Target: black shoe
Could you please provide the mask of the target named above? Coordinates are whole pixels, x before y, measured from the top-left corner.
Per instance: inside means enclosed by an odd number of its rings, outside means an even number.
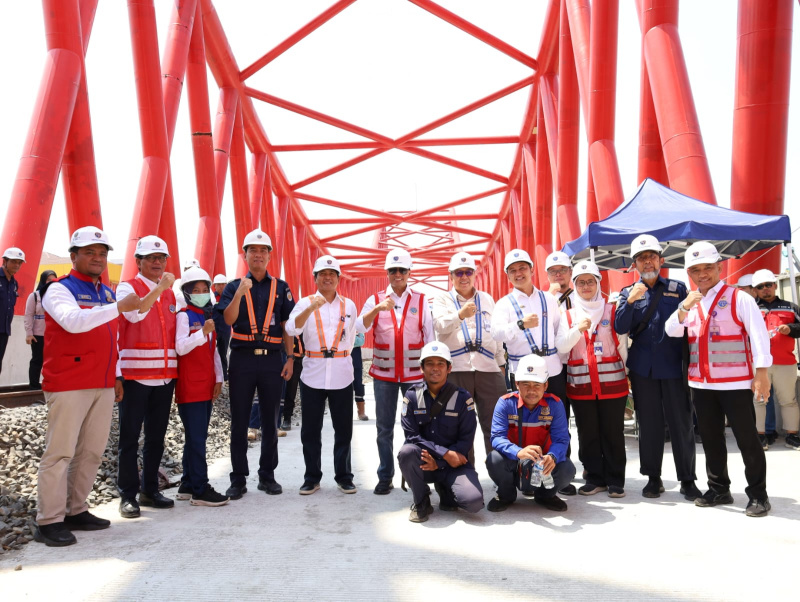
[[[763,500],[751,499],[746,508],[746,516],[751,517],[759,517],[766,516],[771,509],[771,505],[768,499]]]
[[[300,488],[299,493],[301,495],[311,495],[320,489],[319,483],[309,481],[305,481]]]
[[[280,427],[279,428],[284,431],[290,431],[292,428],[291,422],[285,418],[284,418],[281,423]]]
[[[800,450],[800,438],[797,433],[786,434],[785,441],[785,447],[796,450]]]
[[[491,512],[501,512],[507,509],[513,502],[500,499],[498,495],[487,503],[487,510]]]
[[[647,485],[643,488],[642,493],[643,497],[648,498],[659,498],[661,493],[665,491],[662,480],[658,477],[649,477]]]
[[[33,535],[35,540],[44,544],[49,547],[62,547],[71,545],[77,543],[77,539],[75,537],[66,526],[64,522],[59,522],[46,525],[36,525]]]
[[[541,505],[550,510],[563,512],[568,509],[566,502],[555,496],[549,497],[538,497],[534,499],[535,503]]]
[[[768,450],[770,445],[768,441],[767,436],[764,434],[759,433],[758,436],[760,445],[761,445],[764,451]]]
[[[439,510],[447,512],[457,511],[458,507],[453,498],[452,494],[448,494],[447,489],[439,483],[435,483],[434,486],[435,490],[439,497]]]
[[[420,504],[413,504],[411,507],[411,511],[409,517],[409,521],[419,523],[427,521],[429,515],[433,513],[433,508],[430,502],[430,496],[426,496]]]
[[[263,491],[269,495],[277,495],[282,494],[282,488],[280,484],[273,480],[270,481],[266,480],[260,480],[257,489]]]
[[[694,439],[696,444],[702,444],[702,438],[699,432],[698,431],[694,431]]]
[[[777,438],[777,434],[773,432],[771,433],[767,433],[766,435],[768,444],[772,445],[776,442]]]
[[[77,530],[90,531],[106,529],[110,526],[110,521],[105,519],[100,518],[92,514],[88,511],[83,512],[72,516],[65,516],[64,523],[69,530]]]
[[[174,507],[174,500],[165,496],[159,492],[151,493],[139,492],[139,506],[152,507],[159,509],[165,509]]]
[[[730,504],[734,502],[733,498],[729,491],[724,493],[717,493],[710,489],[706,493],[694,500],[695,505],[699,507],[712,507],[717,505]]]
[[[608,486],[608,496],[611,498],[621,498],[625,497],[625,493],[624,488],[616,486]]]
[[[182,501],[190,500],[193,494],[192,487],[187,483],[181,483],[178,490],[176,495],[176,499]]]
[[[682,481],[681,484],[680,492],[684,497],[687,501],[693,501],[702,496],[702,494],[696,485],[694,481],[690,481]]]
[[[202,495],[198,496],[192,494],[190,504],[194,506],[203,506],[216,507],[225,505],[229,502],[229,498],[217,492],[209,485],[207,485]]]
[[[380,480],[376,486],[373,493],[377,495],[385,495],[389,494],[392,489],[394,488],[393,484],[391,480]]]
[[[243,485],[239,486],[235,485],[232,485],[226,490],[225,495],[231,500],[238,500],[247,492],[247,488]]]
[[[600,492],[608,490],[608,487],[604,485],[596,485],[589,483],[581,487],[577,492],[581,495],[586,496],[594,495]]]
[[[337,483],[338,489],[342,492],[346,494],[354,494],[358,491],[356,487],[352,481],[341,481]]]
[[[140,516],[140,507],[135,498],[121,498],[119,508],[120,515],[124,518],[136,518]]]
[[[568,484],[568,485],[559,490],[558,493],[568,496],[573,496],[577,495],[577,491],[576,487],[572,484]]]

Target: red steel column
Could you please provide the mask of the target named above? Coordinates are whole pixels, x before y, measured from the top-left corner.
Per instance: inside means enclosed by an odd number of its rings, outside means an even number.
[[[290,200],[287,196],[276,197],[276,210],[274,215],[275,219],[275,230],[273,239],[273,247],[272,260],[273,266],[277,266],[275,275],[279,275],[281,266],[284,268],[284,281],[288,270],[283,260],[284,254],[284,250],[290,248],[286,246],[287,222],[289,218],[289,206]]]
[[[716,200],[696,112],[677,27],[672,24],[664,24],[651,28],[645,35],[644,52],[670,187],[686,195],[714,204]]]
[[[211,127],[207,79],[207,71],[203,36],[202,11],[198,5],[196,12],[187,61],[186,79],[197,192],[198,196],[199,222],[194,254],[201,266],[205,266],[216,273],[225,273],[223,260],[223,272],[215,272],[217,243],[220,237],[220,211],[214,166],[214,150]]]
[[[535,256],[533,257],[535,266],[534,275],[534,283],[538,288],[540,283],[547,282],[545,263],[546,258],[552,251],[552,240],[553,224],[552,220],[553,182],[547,143],[548,133],[546,129],[542,106],[540,100],[537,111],[536,175],[534,205]]]
[[[67,49],[64,37],[80,35],[77,1],[44,0],[43,9],[48,50],[38,94],[31,118],[27,137],[22,149],[21,157],[0,238],[0,247],[19,246],[26,254],[28,265],[18,275],[19,296],[25,299],[34,288],[49,220],[61,162],[72,118],[81,76],[81,56]],[[25,303],[16,303],[15,314],[24,314]]]
[[[739,0],[736,89],[734,112],[731,187],[731,209],[767,214],[782,214],[784,210],[792,39],[793,0],[779,0],[768,2],[753,0]],[[763,268],[780,271],[780,249],[776,248],[767,255],[744,268],[752,259],[751,255],[729,262],[732,273],[741,267],[744,271],[735,277]]]
[[[128,0],[128,6],[136,87],[143,155],[143,162],[122,271],[121,279],[126,280],[135,276],[137,268],[133,259],[136,243],[139,238],[159,231],[163,203],[169,172],[169,153],[164,108],[161,86],[161,72],[159,64],[159,52],[153,0]],[[169,263],[167,268],[179,273],[181,269],[175,270]]]
[[[243,127],[241,106],[237,105],[231,142],[230,155],[231,183],[236,231],[236,246],[239,259],[237,263],[236,277],[240,278],[246,275],[248,269],[244,258],[244,254],[241,248],[247,233],[251,231],[250,222],[250,207],[248,187],[247,161]]]
[[[235,88],[221,87],[213,135],[215,172],[216,176],[217,191],[218,213],[222,211],[225,183],[227,172],[232,137],[238,99],[238,93]],[[224,273],[225,265],[222,233],[220,229],[220,234],[218,238],[214,273]]]
[[[259,222],[262,212],[263,193],[265,185],[267,165],[267,157],[266,153],[254,153],[251,158],[248,190],[250,205],[250,221],[251,229],[258,227]],[[270,231],[264,230],[268,233]]]

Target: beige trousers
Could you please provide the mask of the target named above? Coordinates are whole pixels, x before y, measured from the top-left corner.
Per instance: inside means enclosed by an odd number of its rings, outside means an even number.
[[[773,389],[775,404],[780,407],[782,427],[787,432],[797,432],[800,425],[800,410],[796,397],[797,367],[794,363],[790,365],[774,365],[768,368],[768,376]],[[754,401],[756,416],[756,425],[759,433],[765,433],[766,401]]]
[[[48,410],[48,422],[45,450],[40,461],[38,473],[38,503],[37,524],[44,525],[63,522],[65,515],[76,515],[88,509],[87,498],[92,489],[109,435],[115,394],[113,388],[44,392]]]

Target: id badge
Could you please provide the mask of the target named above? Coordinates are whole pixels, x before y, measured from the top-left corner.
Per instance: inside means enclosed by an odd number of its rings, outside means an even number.
[[[276,322],[275,321],[275,314],[273,313],[270,319],[270,326],[274,326]]]
[[[595,342],[594,345],[594,354],[597,356],[602,356],[603,354],[603,343],[601,342]]]
[[[711,325],[710,327],[709,325],[709,334],[712,336],[719,336],[720,334],[720,327]]]

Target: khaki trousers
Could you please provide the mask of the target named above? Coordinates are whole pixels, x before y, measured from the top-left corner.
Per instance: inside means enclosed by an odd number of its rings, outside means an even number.
[[[797,366],[793,364],[788,365],[773,365],[767,369],[768,376],[773,389],[775,404],[780,406],[782,427],[787,432],[797,432],[800,425],[800,411],[796,397]],[[766,401],[754,401],[756,420],[756,428],[759,433],[765,433],[766,407]]]
[[[65,515],[75,515],[88,510],[87,498],[92,489],[109,435],[115,394],[113,388],[44,392],[48,410],[48,424],[45,450],[40,461],[38,473],[38,503],[37,524],[44,525],[63,522]]]

